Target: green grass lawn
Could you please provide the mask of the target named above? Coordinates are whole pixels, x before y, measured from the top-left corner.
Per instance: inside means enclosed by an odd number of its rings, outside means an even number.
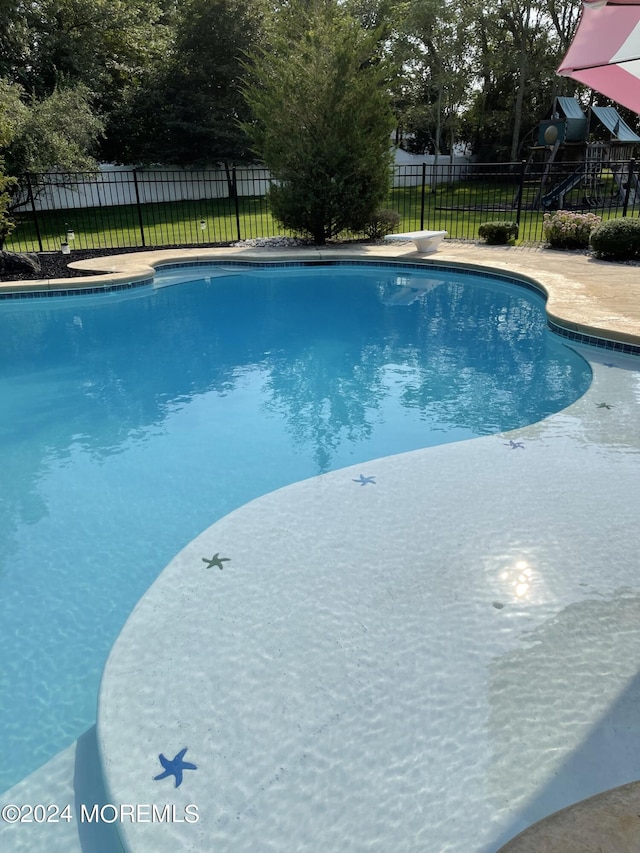
[[[465,181],[440,185],[433,192],[427,187],[423,199],[420,187],[393,189],[389,206],[402,214],[401,230],[416,230],[421,227],[421,217],[424,229],[447,230],[450,237],[456,239],[477,239],[478,227],[484,222],[495,220],[516,221],[518,210],[517,184],[515,180],[493,182]],[[612,176],[605,171],[594,193],[594,199],[600,203],[593,206],[588,203],[584,188],[579,186],[567,193],[564,199],[564,206],[580,212],[594,212],[604,220],[622,215],[622,205]],[[540,181],[525,182],[520,210],[520,229],[519,242],[543,242],[543,221],[546,210],[540,206]],[[639,215],[630,206],[627,215]],[[546,188],[547,193],[555,183],[551,181]]]
[[[425,229],[446,230],[452,239],[477,239],[479,226],[484,222],[495,220],[517,221],[517,186],[511,183],[481,184],[475,181],[440,185],[433,191],[427,189],[424,195],[424,212],[421,188],[398,188],[393,190],[389,206],[402,214],[401,230],[415,230],[420,228],[422,219]],[[542,212],[538,210],[528,210],[527,205],[531,206],[534,199],[534,189],[526,189],[520,216],[521,235],[526,235],[527,240],[542,240]]]
[[[32,215],[25,212],[18,219],[18,226],[7,241],[6,249],[16,251],[39,251],[41,241],[43,251],[58,251],[68,229],[73,229],[75,236],[71,249],[87,249],[201,245],[235,242],[239,239],[274,236],[285,232],[271,216],[263,196],[238,197],[237,212],[234,199],[207,199],[135,205],[93,207],[62,211],[44,211],[37,214],[40,239]],[[467,180],[425,188],[424,195],[421,186],[397,187],[391,191],[387,206],[402,214],[398,232],[420,229],[446,230],[453,239],[476,239],[479,225],[490,220],[516,221],[518,175],[511,180]],[[542,242],[543,209],[533,209],[539,189],[539,182],[525,183],[520,218],[520,242]],[[613,180],[604,176],[600,192],[617,202]],[[604,218],[621,215],[620,205],[594,211]],[[579,204],[585,190],[576,189],[566,196],[566,204]]]
[[[75,237],[71,249],[125,248],[226,243],[238,240],[238,219],[241,239],[262,236],[272,236],[283,232],[271,216],[262,197],[243,197],[238,199],[238,215],[233,199],[223,199],[145,204],[138,209],[136,205],[92,207],[63,211],[43,211],[36,215],[43,251],[58,251],[69,229],[73,229]],[[38,233],[31,213],[18,216],[18,226],[7,241],[7,249],[17,251],[39,251]],[[205,222],[205,230],[201,229],[200,222]]]

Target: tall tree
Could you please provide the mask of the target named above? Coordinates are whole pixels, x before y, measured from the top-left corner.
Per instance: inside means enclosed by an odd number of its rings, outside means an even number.
[[[25,83],[30,63],[33,44],[31,21],[31,5],[23,0],[0,0],[0,74],[0,78],[5,78],[14,82]]]
[[[250,83],[244,93],[254,118],[245,127],[255,150],[276,179],[268,195],[272,211],[285,228],[311,235],[319,245],[345,230],[360,231],[388,195],[391,162],[390,135],[395,123],[386,86],[387,72],[379,56],[379,40],[375,31],[368,31],[334,0],[308,0],[304,3],[294,2],[276,20],[269,47],[256,57]]]
[[[467,119],[472,131],[474,152],[484,159],[519,159],[523,153],[523,144],[528,134],[551,107],[554,97],[561,90],[570,95],[570,89],[556,76],[556,70],[571,34],[571,16],[566,10],[558,13],[558,0],[498,0],[489,7],[479,0],[471,0],[475,5],[475,38],[477,46],[476,63],[477,84]],[[579,6],[579,0],[567,0],[565,7]],[[564,28],[562,37],[558,28]]]
[[[81,84],[65,89],[57,89],[49,96],[40,100],[30,99],[25,103],[24,92],[18,84],[0,78],[0,248],[12,226],[11,214],[27,201],[25,173],[51,171],[72,172],[95,168],[96,162],[93,156],[103,127],[101,120],[94,114],[90,104],[90,92]]]
[[[250,157],[240,122],[249,115],[241,90],[241,82],[244,71],[243,63],[247,52],[256,48],[261,34],[262,12],[261,0],[190,0],[181,9],[170,51],[133,93],[126,107],[112,123],[110,149],[114,157],[120,161],[198,166],[229,162],[242,162]]]
[[[470,143],[475,153],[486,159],[514,159],[520,157],[527,134],[548,111],[556,94],[572,94],[575,88],[571,82],[557,77],[555,70],[571,39],[581,0],[497,0],[490,4],[476,0],[396,0],[391,17],[400,35],[394,44],[404,71],[400,118],[416,150],[438,154],[442,151],[451,151],[454,142]],[[377,0],[359,0],[366,5]]]
[[[0,7],[8,5],[9,25],[0,37],[0,46],[8,48],[0,63],[2,75],[22,85],[30,96],[44,98],[61,86],[82,83],[94,92],[108,109],[110,100],[117,99],[121,88],[129,83],[151,58],[160,56],[164,49],[168,21],[172,17],[170,0],[33,0],[29,3],[19,0],[16,5],[0,0]]]
[[[545,7],[558,41],[558,47],[561,54],[563,54],[568,50],[576,30],[582,5],[580,0],[546,0]]]
[[[165,55],[174,12],[174,0],[16,0],[0,0],[0,77],[20,85],[25,99],[41,103],[56,91],[69,90],[81,84],[90,95],[89,102],[94,113],[106,117],[119,108],[130,89],[137,87],[145,71]]]
[[[0,148],[0,154],[4,157],[7,171],[11,174],[17,176],[25,172],[44,172],[49,170],[68,171],[78,171],[95,168],[96,162],[93,156],[103,127],[101,120],[95,116],[90,105],[90,92],[81,84],[65,89],[57,89],[48,97],[23,103],[21,87],[0,80],[0,111],[5,117],[5,128],[4,143]]]
[[[407,84],[404,113],[404,123],[412,135],[411,148],[418,153],[429,152],[437,156],[444,151],[452,154],[455,143],[459,141],[459,126],[472,84],[472,73],[474,50],[472,36],[472,19],[465,4],[452,0],[412,0],[399,6],[397,12],[401,36],[397,48],[403,57],[404,77]]]

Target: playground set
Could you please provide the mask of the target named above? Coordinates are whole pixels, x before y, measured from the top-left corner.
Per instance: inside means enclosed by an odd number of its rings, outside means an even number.
[[[529,190],[527,206],[545,210],[568,209],[589,209],[598,207],[635,206],[640,202],[640,188],[633,158],[640,144],[640,137],[628,125],[614,107],[592,105],[586,114],[574,97],[557,97],[554,102],[552,116],[539,124],[525,173],[525,184]]]

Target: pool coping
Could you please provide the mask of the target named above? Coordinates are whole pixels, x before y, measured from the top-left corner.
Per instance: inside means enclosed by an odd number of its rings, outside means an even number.
[[[526,829],[508,842],[497,853],[588,853],[626,853],[640,848],[640,823],[637,818],[640,810],[640,782],[631,782],[580,801],[546,817]]]
[[[156,268],[170,264],[221,262],[228,259],[238,262],[267,262],[276,264],[283,261],[319,262],[360,261],[404,262],[432,268],[444,267],[496,273],[536,288],[546,297],[546,310],[550,328],[564,337],[583,343],[634,353],[640,352],[640,275],[638,266],[596,260],[587,255],[533,247],[498,247],[445,241],[438,253],[428,255],[407,249],[406,244],[371,245],[367,244],[285,249],[232,247],[209,249],[168,249],[143,251],[70,262],[70,268],[98,273],[80,278],[57,279],[0,283],[0,298],[22,298],[107,292],[135,286],[151,285]]]

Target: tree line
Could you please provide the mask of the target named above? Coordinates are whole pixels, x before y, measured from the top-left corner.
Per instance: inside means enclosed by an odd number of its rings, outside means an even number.
[[[284,176],[299,168],[300,157],[330,156],[330,173],[358,169],[351,152],[359,146],[363,156],[385,161],[379,139],[395,130],[409,151],[447,156],[458,146],[466,146],[483,161],[503,161],[521,158],[528,135],[549,110],[555,95],[573,95],[576,85],[554,73],[578,23],[580,0],[409,0],[39,0],[0,0],[0,153],[5,165],[0,177],[0,196],[13,193],[10,177],[26,172],[84,170],[102,161],[132,165],[206,166],[255,162],[279,165]],[[334,186],[326,174],[313,191],[327,195]],[[362,190],[372,176],[355,176]]]

